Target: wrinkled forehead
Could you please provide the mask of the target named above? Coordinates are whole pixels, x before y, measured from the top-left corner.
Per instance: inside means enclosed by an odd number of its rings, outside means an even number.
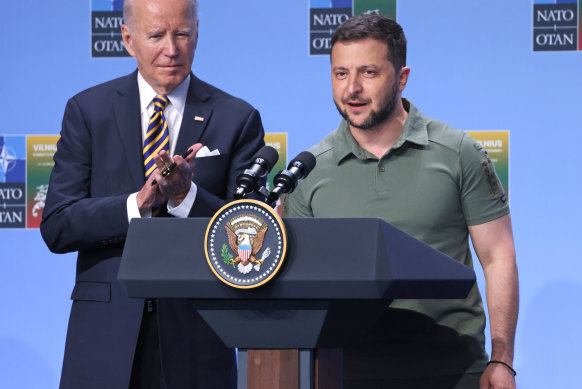
[[[135,24],[141,28],[147,30],[160,28],[176,30],[181,29],[189,29],[195,32],[197,24],[195,12],[190,2],[186,0],[146,0],[141,2],[136,0],[134,7]]]

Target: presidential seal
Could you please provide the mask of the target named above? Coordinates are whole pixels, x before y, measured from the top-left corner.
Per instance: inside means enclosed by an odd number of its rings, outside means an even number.
[[[229,203],[220,209],[213,217],[208,226],[205,237],[205,251],[208,264],[215,275],[223,282],[233,287],[244,289],[254,288],[264,284],[269,281],[278,273],[285,258],[286,244],[286,236],[283,222],[276,212],[269,206],[258,201],[245,199]]]

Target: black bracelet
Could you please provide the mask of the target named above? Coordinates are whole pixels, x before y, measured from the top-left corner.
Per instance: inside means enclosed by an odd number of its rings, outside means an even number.
[[[510,365],[502,361],[496,360],[492,360],[488,362],[487,361],[487,366],[493,363],[501,364],[507,367],[512,373],[514,377],[515,377],[517,373],[516,372]]]

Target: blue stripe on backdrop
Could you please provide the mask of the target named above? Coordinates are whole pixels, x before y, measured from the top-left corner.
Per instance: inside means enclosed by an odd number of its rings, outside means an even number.
[[[310,8],[331,8],[332,6],[332,1],[330,0],[309,0],[310,4]]]

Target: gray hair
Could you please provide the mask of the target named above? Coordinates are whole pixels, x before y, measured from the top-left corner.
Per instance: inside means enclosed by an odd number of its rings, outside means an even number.
[[[123,13],[124,23],[131,28],[135,25],[134,8],[134,0],[124,0],[123,9]],[[189,0],[192,9],[192,13],[194,20],[195,24],[198,20],[198,4],[197,0]]]

